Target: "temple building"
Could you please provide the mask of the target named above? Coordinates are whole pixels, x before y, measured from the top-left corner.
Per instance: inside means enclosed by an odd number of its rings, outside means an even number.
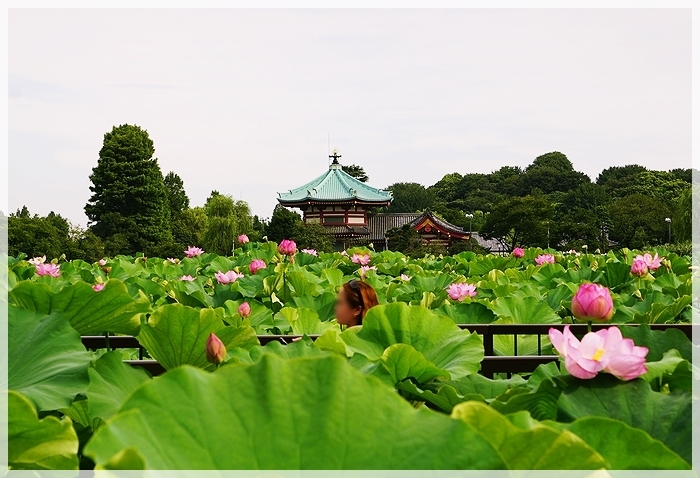
[[[341,157],[336,149],[329,158],[333,160],[324,174],[301,186],[283,193],[278,193],[278,202],[285,207],[302,209],[304,222],[322,224],[335,238],[335,249],[342,250],[357,244],[373,244],[375,250],[384,250],[388,248],[387,231],[408,224],[418,232],[425,244],[438,244],[448,246],[454,241],[470,240],[470,233],[441,219],[429,210],[419,213],[377,213],[375,209],[389,206],[392,199],[391,192],[372,187],[345,172],[338,160]],[[482,242],[478,235],[474,235],[478,242]]]
[[[341,157],[335,149],[330,159],[334,159],[326,172],[308,183],[284,193],[278,193],[278,200],[281,205],[302,209],[303,220],[308,223],[319,223],[328,228],[328,232],[336,238],[336,249],[341,250],[358,241],[367,238],[370,233],[368,226],[368,211],[372,208],[388,206],[392,199],[390,192],[371,187],[346,173],[337,159]]]

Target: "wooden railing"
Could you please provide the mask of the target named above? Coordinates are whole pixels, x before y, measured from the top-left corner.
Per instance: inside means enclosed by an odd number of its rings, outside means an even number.
[[[532,373],[539,365],[558,360],[556,355],[542,355],[542,336],[546,336],[551,328],[562,330],[566,324],[540,324],[536,325],[526,324],[459,324],[459,327],[482,335],[485,353],[485,357],[481,365],[480,374],[493,379],[494,374],[502,373],[508,376],[515,373]],[[139,359],[126,361],[130,365],[144,368],[154,376],[161,374],[166,370],[157,361],[144,359],[144,350],[136,338],[132,336],[83,336],[82,341],[86,348],[95,350],[105,348],[113,349],[134,348],[139,350]],[[494,339],[495,335],[509,335],[513,337],[515,356],[499,356],[494,354]],[[517,355],[518,335],[537,335],[537,355]],[[682,324],[653,324],[649,326],[654,330],[678,329],[691,339],[694,332],[696,338],[700,336],[700,325]],[[262,345],[275,341],[286,344],[301,336],[295,335],[259,335],[258,339]],[[587,331],[587,324],[575,324],[570,326],[573,333],[581,338]],[[591,329],[598,330],[615,324],[595,325]],[[315,340],[319,335],[310,335],[311,340]]]

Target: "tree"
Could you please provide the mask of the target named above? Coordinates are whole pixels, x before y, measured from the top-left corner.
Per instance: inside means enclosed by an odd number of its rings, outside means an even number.
[[[497,204],[487,216],[480,234],[485,237],[498,239],[511,249],[517,246],[538,246],[543,247],[547,245],[548,228],[551,224],[553,209],[544,195],[539,194],[529,196],[508,198]]]
[[[697,216],[698,211],[693,211],[693,205],[696,209],[700,204],[700,198],[697,189],[694,190],[688,187],[674,203],[672,218],[673,242],[692,241],[692,220],[694,212]]]
[[[8,217],[8,251],[10,255],[16,256],[20,253],[24,253],[31,257],[46,255],[48,259],[59,257],[67,250],[69,241],[68,232],[68,222],[60,216],[51,212],[51,218],[31,215],[25,206],[20,210]]]
[[[640,165],[633,164],[624,166],[615,166],[604,169],[597,177],[596,182],[599,186],[603,186],[610,196],[614,198],[620,197],[624,195],[622,192],[625,188],[632,184],[635,178],[638,174],[648,169]]]
[[[112,131],[105,134],[97,165],[90,176],[92,195],[84,210],[90,221],[90,228],[94,234],[104,240],[111,253],[120,253],[131,254],[137,251],[148,253],[158,245],[171,240],[170,219],[170,208],[163,177],[157,159],[153,157],[154,146],[146,131],[137,126],[125,124],[113,127]]]
[[[419,233],[412,227],[408,224],[404,224],[402,227],[390,229],[386,233],[388,248],[393,251],[401,252],[407,255],[411,252],[419,248],[422,244],[422,239]]]
[[[173,237],[175,242],[181,250],[189,246],[199,246],[203,244],[204,233],[207,228],[208,219],[206,211],[203,207],[195,207],[183,210],[173,221]]]
[[[209,252],[213,252],[222,255],[227,255],[231,253],[237,236],[238,227],[237,218],[235,212],[235,202],[232,197],[219,194],[209,198],[205,206],[205,210],[207,215],[207,228],[204,234],[203,241],[204,249]]]
[[[298,222],[295,230],[290,237],[295,241],[299,250],[307,248],[322,252],[333,252],[335,240],[333,236],[329,234],[325,227],[320,224],[312,223]]]
[[[664,219],[670,216],[670,207],[661,200],[645,194],[636,193],[613,201],[609,207],[610,215],[613,225],[610,238],[619,243],[620,247],[639,248],[648,244],[656,245],[665,243],[668,236],[668,225]]]
[[[362,182],[367,182],[369,178],[363,168],[358,165],[353,164],[349,165],[343,165],[342,170],[351,176],[357,179]]]
[[[189,199],[184,189],[184,184],[181,178],[175,173],[171,171],[164,177],[164,183],[167,193],[167,197],[170,211],[171,219],[175,218],[183,211],[189,207]]]
[[[536,188],[546,194],[552,193],[557,191],[566,192],[574,189],[584,183],[590,182],[590,178],[582,173],[575,171],[572,164],[564,154],[559,152],[552,152],[540,156],[535,159],[532,164],[528,166],[520,177],[519,186],[518,190],[521,195],[525,195],[532,194]]]
[[[386,189],[392,191],[393,199],[387,210],[392,213],[404,213],[419,212],[431,207],[435,201],[435,196],[433,192],[428,190],[420,184],[416,183],[395,183]]]
[[[301,216],[295,212],[288,209],[283,206],[278,204],[273,211],[272,216],[266,228],[266,235],[270,241],[279,242],[284,239],[291,239],[297,231],[299,226],[302,222]]]
[[[664,203],[671,204],[677,200],[684,192],[692,187],[691,183],[679,178],[671,172],[661,171],[642,171],[634,177],[633,181],[620,191],[621,196],[627,196],[633,194],[644,194],[659,199]]]

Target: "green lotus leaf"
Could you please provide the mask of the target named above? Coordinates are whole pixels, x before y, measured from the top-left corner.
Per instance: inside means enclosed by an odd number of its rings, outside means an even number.
[[[133,391],[150,378],[142,369],[132,367],[122,361],[121,354],[117,351],[111,351],[101,356],[95,363],[94,367],[89,369],[90,383],[85,394],[88,400],[88,408],[90,417],[94,419],[99,418],[105,421],[116,413],[123,402]]]
[[[347,364],[343,358],[334,356],[301,358],[286,360],[271,354],[266,354],[253,365],[228,365],[211,374],[191,367],[181,367],[143,385],[123,405],[120,412],[93,436],[83,451],[101,467],[129,448],[137,449],[148,469],[501,469],[505,465],[496,450],[475,430],[463,422],[426,410],[415,410],[392,390],[373,378],[362,375]]]
[[[54,312],[62,312],[80,335],[100,334],[106,332],[134,335],[139,331],[139,315],[151,310],[149,299],[140,291],[136,299],[132,298],[123,282],[110,278],[102,291],[96,292],[87,282],[78,282],[64,287],[55,293],[48,285],[29,281],[19,283],[10,293],[11,301],[21,307],[48,315]]]
[[[690,465],[677,454],[664,445],[661,441],[653,439],[649,434],[642,430],[630,426],[618,420],[601,417],[583,417],[570,424],[567,429],[580,437],[608,461],[607,469],[642,470],[662,469],[669,470],[690,470]]]
[[[159,307],[151,315],[147,323],[142,325],[138,338],[139,342],[146,348],[151,356],[157,360],[167,370],[186,364],[211,370],[216,367],[206,361],[206,343],[210,333],[215,333],[227,348],[240,347],[246,348],[260,344],[253,328],[249,326],[236,327],[232,326],[225,326],[222,320],[213,309],[196,309],[179,304],[170,304]]]
[[[30,399],[40,411],[61,409],[69,407],[76,395],[85,391],[89,385],[88,369],[91,357],[82,344],[80,336],[70,325],[66,317],[59,313],[48,315],[10,305],[8,309],[8,388],[21,393]]]
[[[691,393],[666,394],[652,391],[649,383],[641,378],[624,382],[609,374],[600,374],[591,380],[580,380],[570,376],[556,380],[565,385],[558,402],[559,409],[556,421],[569,422],[588,416],[608,417],[619,420],[631,426],[646,431],[651,437],[660,441],[689,463],[691,459]]]
[[[371,361],[378,361],[383,355],[386,348],[394,344],[400,343],[410,345],[438,368],[449,372],[451,378],[457,378],[477,372],[484,355],[482,340],[478,334],[462,330],[450,319],[442,315],[436,314],[421,306],[410,306],[404,303],[393,303],[372,307],[364,318],[362,327],[352,327],[341,333],[340,337],[352,352],[364,355]]]
[[[574,433],[565,430],[561,431],[542,424],[538,424],[526,430],[515,425],[499,412],[478,401],[470,401],[455,405],[451,417],[464,421],[482,433],[500,453],[509,469],[524,470],[563,470],[602,469],[608,464],[599,453]]]
[[[15,391],[9,391],[7,416],[0,418],[1,428],[6,429],[8,441],[7,456],[9,470],[78,470],[78,438],[69,418],[59,419],[53,416],[48,416],[42,419],[38,418],[36,409],[28,398]]]

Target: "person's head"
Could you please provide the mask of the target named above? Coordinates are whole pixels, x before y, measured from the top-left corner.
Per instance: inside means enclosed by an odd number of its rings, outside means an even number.
[[[378,304],[377,296],[373,288],[365,282],[353,279],[343,285],[339,292],[335,307],[335,313],[338,324],[349,326],[361,325],[362,321],[368,310]]]

